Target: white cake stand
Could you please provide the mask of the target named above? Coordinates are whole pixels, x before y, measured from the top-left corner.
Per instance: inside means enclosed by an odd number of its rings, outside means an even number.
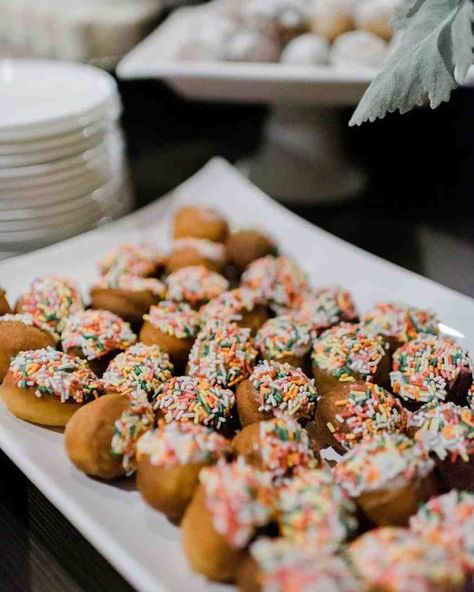
[[[261,64],[218,62],[184,61],[178,58],[180,51],[198,21],[209,8],[205,6],[179,8],[153,33],[125,57],[119,64],[117,70],[118,76],[124,79],[160,78],[181,94],[191,99],[271,104],[273,110],[266,125],[262,147],[242,165],[251,179],[266,192],[285,201],[320,203],[331,203],[351,199],[365,186],[365,174],[345,156],[337,107],[356,105],[376,73],[373,69],[361,68],[356,70],[330,66],[300,66],[281,64]]]

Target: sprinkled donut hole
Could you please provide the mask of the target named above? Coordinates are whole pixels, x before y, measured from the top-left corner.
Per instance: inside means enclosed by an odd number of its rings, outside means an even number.
[[[335,389],[326,393],[319,402],[316,411],[316,423],[318,434],[324,445],[333,446],[338,452],[342,453],[351,448],[362,439],[374,436],[382,432],[404,432],[410,414],[402,405],[399,399],[377,385],[367,382],[343,383]]]
[[[278,498],[278,522],[282,536],[296,543],[307,543],[321,551],[333,552],[357,529],[357,521],[354,516],[356,507],[345,491],[334,482],[329,471],[325,470],[302,470],[294,478],[286,480],[279,489]]]
[[[388,382],[389,360],[381,337],[368,332],[358,324],[341,323],[322,333],[313,345],[312,356],[313,373],[319,390],[323,395],[330,390],[345,382],[354,382],[358,380],[366,380],[383,385]]]
[[[137,343],[115,357],[109,364],[106,371],[103,375],[101,381],[105,391],[126,394],[138,391],[142,392],[150,398],[161,385],[172,377],[173,367],[168,355],[156,345],[146,345],[142,343]]]
[[[183,267],[199,265],[203,265],[210,270],[217,271],[222,268],[225,263],[226,257],[226,249],[224,244],[211,241],[206,239],[191,237],[184,237],[173,241],[170,253],[167,260],[167,271],[171,273]]]
[[[235,397],[232,391],[213,386],[196,378],[189,376],[184,376],[173,378],[161,385],[151,401],[154,410],[161,413],[166,422],[170,423],[174,421],[206,425],[219,429],[225,426],[229,419],[235,403]]]
[[[173,231],[173,238],[177,239],[185,237],[192,237],[206,239],[217,242],[224,242],[228,233],[228,224],[215,208],[200,206],[184,206],[177,211],[174,218]]]
[[[100,263],[100,272],[102,276],[106,274],[110,277],[118,277],[122,275],[127,275],[139,277],[146,277],[154,275],[163,258],[155,248],[150,245],[144,243],[140,244],[125,243],[108,252]]]
[[[221,275],[208,269],[201,265],[184,267],[172,273],[166,278],[167,290],[167,299],[178,302],[186,302],[194,308],[198,308],[228,289],[229,285],[228,280]]]
[[[188,374],[206,381],[211,384],[229,388],[235,386],[251,374],[258,351],[254,348],[249,329],[239,327],[237,324],[215,320],[207,323],[197,336],[190,353],[188,363]]]
[[[347,290],[338,286],[330,286],[321,288],[313,292],[308,292],[304,297],[301,304],[294,313],[297,318],[312,325],[312,329],[315,335],[319,335],[323,331],[341,322],[354,322],[357,318],[357,311],[350,292]]]
[[[392,389],[406,404],[412,407],[418,407],[424,403],[450,401],[461,404],[466,403],[466,396],[472,382],[473,365],[468,353],[453,341],[449,339],[426,335],[421,335],[415,339],[398,349],[393,356],[393,370],[390,374]]]
[[[241,286],[256,290],[260,297],[277,313],[290,309],[297,308],[301,303],[304,294],[309,288],[309,282],[306,274],[295,261],[286,257],[274,257],[270,255],[253,261],[244,272],[241,279]]]
[[[312,342],[312,328],[310,324],[295,318],[289,314],[278,316],[268,320],[260,329],[257,334],[255,340],[256,347],[258,348],[262,357],[267,360],[273,360],[289,364],[296,367],[306,367],[306,358],[311,348]]]
[[[349,549],[349,558],[360,575],[366,589],[384,592],[444,592],[448,591],[461,592],[464,588],[464,577],[460,558],[455,549],[451,549],[427,536],[419,536],[404,528],[385,527],[369,531],[350,544]]]
[[[18,313],[29,313],[33,318],[34,324],[40,328],[51,332],[58,342],[66,320],[70,315],[83,310],[83,304],[78,289],[71,280],[57,277],[47,277],[43,278],[36,278],[31,284],[27,293],[20,297],[16,307]]]
[[[424,536],[434,541],[441,541],[453,548],[457,548],[458,552],[462,558],[465,570],[470,572],[474,571],[474,540],[472,536],[474,529],[474,495],[468,492],[452,490],[448,493],[431,499],[420,507],[417,513],[410,520],[410,529],[419,536]]]
[[[379,303],[363,315],[361,322],[366,328],[374,333],[380,334],[388,340],[393,350],[423,333],[437,335],[439,331],[437,315],[434,312],[394,303]]]
[[[316,403],[318,399],[318,393],[313,380],[308,378],[302,371],[289,365],[276,362],[263,361],[256,366],[248,379],[239,385],[237,392],[237,408],[240,420],[243,426],[251,424],[264,419],[270,419],[277,412],[286,414],[297,419],[308,419],[313,417]]]
[[[251,329],[254,334],[268,318],[268,314],[267,309],[263,302],[255,291],[247,288],[237,288],[232,290],[224,292],[210,301],[200,309],[200,315],[203,322],[205,323],[211,320],[220,320],[228,322],[234,322],[242,327]]]
[[[158,279],[147,277],[143,277],[131,275],[119,275],[115,276],[111,274],[100,276],[92,288],[113,289],[135,292],[147,292],[159,298],[164,297],[166,289],[164,283]]]

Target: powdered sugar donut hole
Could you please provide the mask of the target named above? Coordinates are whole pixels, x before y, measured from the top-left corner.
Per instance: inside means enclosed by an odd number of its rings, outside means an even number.
[[[330,47],[328,42],[323,36],[311,33],[307,33],[297,37],[288,43],[282,52],[279,60],[283,63],[297,65],[321,65],[329,63]]]
[[[241,18],[248,29],[255,29],[268,35],[276,37],[283,43],[308,30],[307,0],[245,0],[242,5],[241,14]]]
[[[248,30],[239,30],[230,38],[226,46],[225,51],[224,58],[229,61],[256,62],[275,62],[279,61],[281,50],[280,44],[273,38],[258,31]]]
[[[354,28],[353,13],[353,0],[315,0],[312,4],[309,19],[309,24],[310,28],[313,32],[321,35],[331,42],[340,35]]]
[[[396,7],[400,2],[397,0],[363,0],[354,6],[354,20],[356,28],[370,32],[386,40],[390,40],[393,34],[391,23],[391,18]]]
[[[388,44],[378,36],[368,32],[359,30],[345,33],[337,37],[331,49],[330,56],[330,60],[333,65],[342,67],[359,66],[377,68],[382,67],[386,59],[388,52]]]
[[[233,18],[224,14],[217,13],[215,14],[209,13],[198,21],[192,35],[183,45],[179,53],[180,59],[189,60],[215,61],[224,59],[225,49],[230,38],[238,31],[239,25]]]

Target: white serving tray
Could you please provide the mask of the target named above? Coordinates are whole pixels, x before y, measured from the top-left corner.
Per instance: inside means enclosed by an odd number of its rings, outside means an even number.
[[[179,60],[180,50],[198,21],[209,10],[208,6],[179,8],[149,36],[124,57],[117,66],[117,73],[120,78],[129,79],[156,78],[164,80],[180,93],[190,98],[205,100],[221,100],[305,105],[356,105],[378,71],[370,68],[343,68],[331,66],[299,66],[283,64],[212,62]]]
[[[0,262],[2,283],[12,301],[22,292],[36,275],[57,274],[68,276],[87,286],[96,276],[96,263],[106,250],[123,241],[148,240],[165,247],[169,233],[173,210],[180,204],[193,201],[217,206],[234,226],[257,226],[273,236],[285,252],[295,257],[305,267],[315,285],[338,283],[348,287],[362,310],[380,300],[393,299],[437,310],[444,323],[459,331],[462,344],[474,351],[474,300],[378,258],[331,235],[294,215],[263,194],[223,160],[215,159],[170,195],[125,218],[106,227],[31,254]],[[142,502],[131,481],[119,485],[89,479],[70,464],[63,450],[63,434],[24,422],[10,415],[0,402],[0,446],[24,473],[121,574],[141,592],[224,592],[233,588],[209,583],[189,570],[180,543],[180,531]]]

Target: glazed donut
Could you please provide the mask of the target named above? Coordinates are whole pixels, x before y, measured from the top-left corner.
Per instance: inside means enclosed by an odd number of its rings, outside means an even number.
[[[435,461],[438,475],[442,489],[447,491],[453,488],[474,491],[474,411],[466,407],[460,407],[451,402],[434,406],[428,404],[412,414],[408,422],[408,432]]]
[[[12,312],[11,308],[7,300],[5,291],[1,289],[0,290],[0,315],[4,315],[8,314]]]
[[[111,359],[121,351],[125,350],[136,341],[136,336],[131,329],[129,324],[116,315],[109,311],[90,309],[92,310],[81,311],[69,316],[65,323],[61,337],[62,347],[65,352],[87,360],[89,364],[96,374],[102,375]]]
[[[173,377],[159,387],[152,399],[153,409],[161,415],[167,423],[178,422],[200,424],[214,428],[218,430],[226,428],[231,416],[232,411],[235,404],[235,397],[232,391],[209,385],[205,382],[189,376]]]
[[[203,323],[213,320],[220,320],[228,322],[234,322],[241,327],[250,329],[253,336],[268,318],[268,310],[264,303],[260,300],[256,292],[247,288],[238,288],[224,292],[210,301],[199,310]]]
[[[176,211],[174,219],[173,238],[177,239],[185,237],[193,237],[206,239],[217,242],[225,242],[228,232],[228,227],[227,223],[215,209],[207,207],[185,206]]]
[[[232,442],[232,448],[235,454],[244,457],[247,463],[259,469],[269,471],[275,478],[291,474],[295,469],[307,467],[314,468],[318,466],[319,461],[307,431],[294,419],[287,416],[280,416],[244,427],[240,433],[236,435]]]
[[[233,581],[237,575],[239,564],[245,554],[245,550],[257,529],[265,526],[272,520],[273,506],[271,476],[247,465],[241,457],[229,465],[221,461],[215,466],[202,469],[200,475],[200,485],[185,513],[182,523],[184,548],[189,562],[193,570],[213,580],[222,581]]]
[[[313,345],[312,356],[313,373],[319,393],[323,395],[330,390],[338,387],[341,383],[362,380],[367,380],[383,386],[387,385],[390,367],[389,354],[381,337],[368,332],[359,324],[341,323],[323,332]]]
[[[283,363],[287,363],[297,368],[301,368],[305,370],[310,369],[309,354],[312,344],[312,328],[310,324],[291,314],[284,314],[268,320],[260,329],[256,335],[255,340],[255,344],[260,353],[261,357],[265,360],[273,360]]]
[[[157,345],[146,345],[142,343],[137,343],[115,357],[109,364],[101,379],[104,391],[108,393],[116,393],[124,395],[129,395],[133,392],[141,391],[150,399],[159,386],[171,378],[174,368],[167,353],[163,352]]]
[[[235,324],[217,320],[212,320],[204,325],[193,344],[188,361],[188,374],[213,384],[228,388],[235,386],[251,374],[258,352],[254,347],[253,340],[250,335],[250,329],[242,328]]]
[[[115,276],[108,274],[101,277],[91,288],[90,295],[92,308],[97,309],[107,310],[119,316],[130,323],[137,324],[141,323],[144,314],[148,312],[151,306],[159,302],[165,295],[165,286],[161,281],[154,278],[143,278],[138,276],[122,275]]]
[[[466,403],[466,397],[473,380],[473,364],[467,352],[450,339],[427,335],[420,335],[415,339],[396,350],[393,356],[393,369],[390,375],[390,379],[393,392],[400,397],[405,405],[415,409],[426,403],[437,403],[447,401],[462,405]]]
[[[45,426],[64,426],[72,415],[85,404],[102,394],[98,378],[92,372],[88,367],[86,362],[76,357],[69,356],[50,347],[47,348],[21,352],[12,359],[10,367],[0,388],[0,394],[6,406],[13,414],[22,419]]]
[[[162,301],[158,305],[151,307],[149,313],[144,316],[144,323],[139,335],[140,341],[146,344],[156,344],[169,355],[171,360],[178,370],[184,370],[192,346],[199,330],[200,322],[199,316],[187,303],[177,303],[169,301]]]
[[[220,271],[224,266],[226,259],[226,248],[224,244],[215,242],[205,239],[190,237],[184,237],[173,241],[171,251],[167,259],[166,268],[167,272],[171,273],[183,267],[202,265],[207,268],[214,271]]]
[[[259,295],[277,314],[286,310],[296,308],[301,304],[304,294],[309,288],[308,277],[298,264],[291,259],[283,256],[275,257],[268,255],[252,262],[242,274],[241,283],[242,287],[254,289]]]
[[[76,286],[71,280],[54,277],[47,277],[45,278],[36,278],[31,284],[27,293],[20,297],[16,305],[16,312],[21,313],[29,313],[33,318],[33,322],[36,326],[53,332],[54,337],[59,340],[66,320],[70,315],[83,310],[83,304],[78,290]]]
[[[101,275],[109,275],[116,277],[123,275],[128,275],[138,277],[147,277],[156,276],[159,272],[163,265],[164,260],[162,255],[151,245],[144,243],[139,244],[123,243],[118,247],[113,249],[107,253],[100,263],[100,271]]]
[[[362,316],[361,322],[366,329],[383,336],[385,340],[389,342],[392,353],[402,345],[415,338],[421,333],[437,335],[439,331],[437,317],[435,313],[429,310],[420,309],[390,302],[377,304]]]
[[[318,403],[316,411],[316,425],[319,437],[325,446],[331,446],[338,452],[342,454],[364,438],[371,437],[383,432],[404,432],[408,421],[409,413],[402,405],[399,399],[381,387],[369,382],[351,382],[339,384],[335,389],[328,392],[322,397]]]
[[[8,313],[0,317],[0,383],[4,378],[10,365],[11,358],[22,351],[40,349],[56,346],[56,340],[53,334],[48,330],[39,328],[34,325],[33,318],[30,314],[10,314]]]
[[[342,457],[341,461],[332,468],[335,481],[353,497],[364,514],[372,523],[381,526],[393,525],[398,526],[407,524],[409,517],[416,512],[418,505],[437,492],[437,484],[433,474],[434,464],[426,452],[402,434],[393,434],[383,433],[370,439],[361,441]]]
[[[143,435],[137,443],[137,486],[144,500],[154,508],[165,514],[171,521],[178,522],[189,504],[199,484],[199,473],[203,467],[213,464],[229,452],[229,443],[224,437],[211,429],[199,424],[173,422],[166,425],[161,425],[156,429]]]
[[[181,268],[167,276],[166,280],[167,290],[167,299],[178,302],[186,302],[192,307],[197,310],[201,306],[228,289],[229,285],[228,280],[218,273],[210,270],[202,265],[190,266]]]
[[[312,291],[308,291],[305,295],[300,305],[294,314],[305,323],[311,323],[313,332],[317,335],[321,334],[325,330],[341,322],[353,322],[357,321],[357,313],[355,305],[350,292],[347,290],[338,286],[328,286]]]
[[[242,229],[233,232],[229,236],[226,243],[227,255],[229,261],[242,271],[251,263],[255,260],[270,255],[277,255],[277,248],[273,240],[266,235],[256,230],[250,229]]]
[[[420,537],[406,528],[384,527],[367,532],[349,545],[349,558],[361,577],[364,590],[368,592],[464,592],[465,580],[459,555],[455,551],[433,539],[424,536]]]
[[[321,35],[331,42],[343,33],[354,28],[352,10],[353,0],[316,0],[312,5],[312,10],[310,16],[310,28],[313,32]]]
[[[316,403],[318,399],[318,393],[314,384],[314,380],[308,378],[302,371],[287,364],[264,361],[257,365],[248,379],[239,384],[236,394],[237,410],[242,427],[267,419],[271,419],[278,411],[298,419],[309,419],[313,417]]]

